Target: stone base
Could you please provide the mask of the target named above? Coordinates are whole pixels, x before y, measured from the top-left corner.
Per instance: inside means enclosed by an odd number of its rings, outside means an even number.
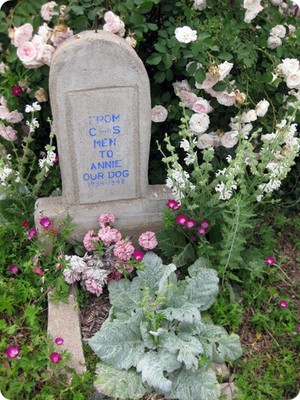
[[[155,231],[159,230],[162,225],[162,210],[170,196],[170,192],[165,185],[152,185],[148,187],[148,192],[145,198],[130,200],[121,200],[91,204],[75,205],[67,204],[63,197],[51,197],[38,199],[36,203],[34,216],[35,220],[35,224],[38,231],[42,229],[39,222],[42,217],[46,217],[50,218],[53,225],[57,225],[59,221],[65,219],[69,214],[72,218],[72,222],[76,225],[72,234],[72,238],[80,242],[88,230],[94,229],[95,231],[99,230],[99,225],[98,221],[99,217],[102,213],[112,213],[118,218],[114,226],[121,231],[123,236],[133,236],[135,242],[139,235],[143,232],[148,230]]]

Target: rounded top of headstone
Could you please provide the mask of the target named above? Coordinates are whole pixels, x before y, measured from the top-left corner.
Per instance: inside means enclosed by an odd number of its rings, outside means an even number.
[[[76,50],[82,48],[82,46],[86,46],[99,42],[115,45],[122,48],[126,52],[130,53],[130,57],[134,58],[136,62],[140,62],[143,66],[142,62],[135,51],[126,41],[126,40],[115,34],[101,30],[96,31],[94,30],[89,31],[84,31],[69,38],[62,42],[58,48],[57,48],[52,57],[51,64],[54,64],[61,61],[61,58],[64,58],[69,51],[76,52]]]

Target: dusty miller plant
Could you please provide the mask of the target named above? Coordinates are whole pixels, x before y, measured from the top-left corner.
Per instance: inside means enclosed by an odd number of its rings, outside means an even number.
[[[211,362],[223,363],[226,359],[231,361],[241,356],[242,352],[238,336],[234,334],[228,335],[224,329],[213,324],[205,312],[213,303],[218,291],[218,279],[216,271],[207,267],[207,261],[201,258],[188,268],[188,276],[183,280],[177,279],[176,266],[172,264],[165,266],[160,258],[153,253],[148,253],[143,260],[143,269],[138,271],[132,281],[125,279],[110,282],[108,287],[112,306],[109,317],[101,328],[89,342],[90,346],[100,358],[97,368],[97,377],[94,384],[107,395],[123,399],[130,398],[139,398],[153,390],[164,395],[166,399],[177,398],[183,400],[209,400],[219,399],[220,389],[215,373],[211,367]]]

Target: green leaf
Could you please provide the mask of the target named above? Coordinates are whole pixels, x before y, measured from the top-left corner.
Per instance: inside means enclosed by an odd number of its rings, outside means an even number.
[[[218,58],[223,59],[221,60],[229,61],[233,59],[233,55],[231,53],[227,52],[221,52],[218,56]]]
[[[179,268],[190,263],[191,262],[196,258],[196,253],[194,247],[190,241],[183,250],[183,251],[179,253],[180,254],[174,256],[173,261],[175,265]]]
[[[162,55],[158,53],[154,53],[156,52],[152,53],[147,59],[146,62],[151,65],[158,65],[161,61],[162,59]]]
[[[222,91],[226,90],[227,86],[227,82],[223,81],[221,81],[217,82],[213,87],[213,90],[218,91]]]
[[[155,82],[157,83],[161,83],[165,80],[166,76],[165,72],[163,71],[159,71],[155,73],[154,78]]]
[[[96,371],[96,378],[94,382],[95,387],[100,389],[99,391],[110,397],[122,399],[140,399],[146,394],[146,390],[142,382],[140,375],[135,372],[135,370],[131,369],[127,371],[125,370],[119,370],[115,368],[101,362],[97,364]]]
[[[220,386],[217,381],[215,374],[211,369],[206,370],[204,368],[198,370],[194,372],[188,371],[182,369],[175,374],[173,381],[173,387],[171,391],[164,396],[168,399],[193,400],[215,400],[219,399],[220,395]]]
[[[75,15],[82,15],[84,14],[84,10],[83,7],[75,5],[72,6],[71,5],[69,9],[74,12]]]
[[[144,257],[142,261],[144,265],[143,269],[138,271],[138,277],[133,278],[133,281],[137,281],[141,288],[147,287],[155,291],[159,289],[159,282],[163,277],[167,268],[163,264],[161,259],[154,253],[148,252]]]
[[[157,353],[153,351],[150,351],[144,355],[140,360],[137,365],[137,371],[142,373],[142,380],[155,389],[164,392],[169,392],[172,386],[172,382],[163,375],[164,370],[161,365],[160,359]]]
[[[103,324],[101,330],[96,333],[93,338],[90,339],[88,343],[101,360],[119,369],[128,369],[131,367],[136,365],[144,353],[144,344],[141,337],[140,328],[141,319],[140,314],[131,317],[133,318],[125,321],[117,319]]]
[[[150,12],[153,6],[153,5],[152,1],[147,1],[145,2],[144,2],[138,7],[138,11],[141,13],[146,13]]]
[[[206,78],[206,73],[204,69],[203,68],[199,68],[195,73],[195,78],[196,82],[200,84],[203,83],[203,82]]]
[[[159,42],[157,43],[156,44],[155,42],[154,47],[158,52],[163,53],[167,53],[167,51],[168,51],[166,46],[163,43]]]
[[[163,54],[162,59],[163,62],[166,69],[169,69],[172,65],[173,63],[172,58],[170,54],[166,53],[167,54]]]
[[[158,232],[157,232],[156,236],[159,244],[159,247],[168,258],[172,258],[174,255],[179,253],[185,248],[187,243],[185,235],[182,233],[177,231],[173,228],[165,228]]]

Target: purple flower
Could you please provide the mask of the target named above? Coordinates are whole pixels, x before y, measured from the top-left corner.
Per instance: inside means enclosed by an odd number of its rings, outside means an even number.
[[[189,229],[191,229],[195,227],[196,223],[196,221],[192,219],[187,219],[184,224],[185,227]]]
[[[33,271],[35,273],[41,276],[45,275],[44,274],[44,271],[43,271],[38,267],[36,266]]]
[[[270,256],[268,256],[265,260],[265,262],[269,265],[274,265],[276,261],[275,261],[274,257]]]
[[[58,345],[62,345],[64,343],[64,339],[60,337],[56,337],[58,338],[55,338],[54,343]]]
[[[180,225],[181,225],[185,226],[184,225],[188,219],[184,214],[179,214],[176,218],[176,223]]]
[[[37,235],[37,230],[35,228],[31,228],[27,233],[27,240],[30,240]]]
[[[200,223],[200,226],[205,229],[208,229],[210,226],[210,224],[208,220],[207,219],[203,219]]]
[[[168,207],[173,210],[178,210],[181,206],[179,202],[174,199],[169,199],[167,202],[167,207]]]
[[[19,354],[19,346],[17,345],[14,345],[10,346],[6,349],[5,354],[6,354],[8,358],[13,359],[13,358],[17,358]]]
[[[11,265],[7,268],[9,269],[10,273],[15,275],[19,272],[19,268],[15,265]]]
[[[300,332],[300,324],[298,324],[297,329],[298,332]]]
[[[133,258],[138,261],[142,261],[144,257],[144,252],[143,252],[140,250],[136,250],[138,249],[134,250],[133,254],[132,255]]]
[[[11,89],[11,91],[13,95],[14,96],[18,97],[19,95],[20,97],[23,91],[22,87],[19,85],[16,86],[13,86]]]
[[[58,353],[56,352],[52,352],[49,357],[52,363],[57,364],[62,360],[62,356]]]
[[[280,300],[279,303],[278,303],[281,308],[287,308],[288,307],[288,303],[284,300]]]
[[[206,232],[206,229],[203,227],[201,225],[198,229],[198,232],[200,236],[204,236]]]
[[[51,220],[47,217],[43,217],[42,219],[41,217],[40,224],[43,228],[47,228],[51,226]]]

